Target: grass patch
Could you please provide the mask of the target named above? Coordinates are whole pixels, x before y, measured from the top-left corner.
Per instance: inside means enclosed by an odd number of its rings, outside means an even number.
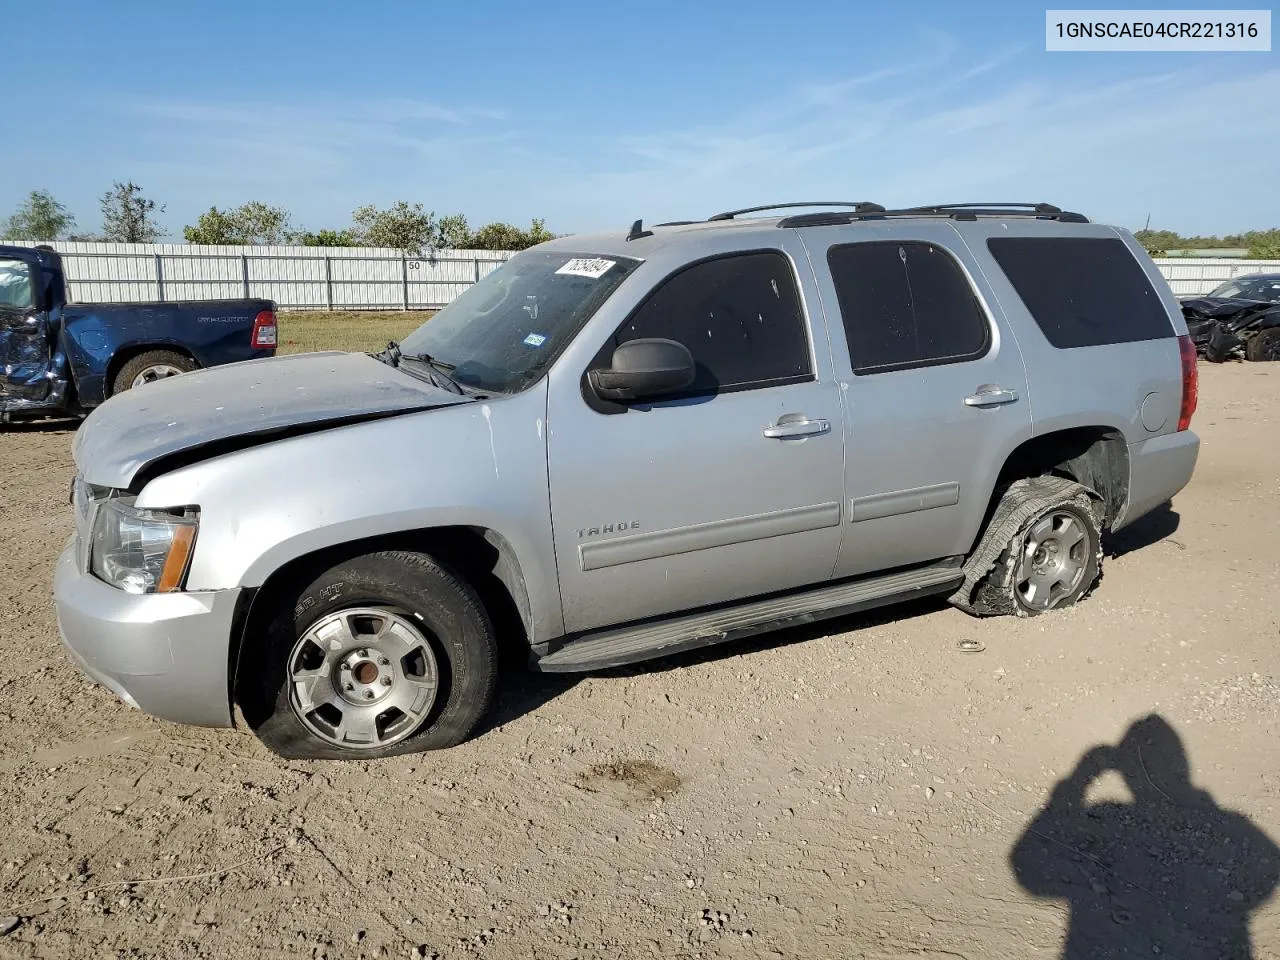
[[[332,350],[367,352],[382,350],[390,340],[401,340],[431,317],[435,311],[345,312],[300,312],[278,312],[278,354],[288,354]]]

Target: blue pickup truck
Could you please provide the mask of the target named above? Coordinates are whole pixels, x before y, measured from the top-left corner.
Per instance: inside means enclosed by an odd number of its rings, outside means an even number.
[[[274,355],[277,339],[275,304],[267,299],[210,300],[150,303],[68,303],[61,258],[48,246],[32,248],[0,245],[0,424],[20,418],[81,415],[117,393],[190,370]]]

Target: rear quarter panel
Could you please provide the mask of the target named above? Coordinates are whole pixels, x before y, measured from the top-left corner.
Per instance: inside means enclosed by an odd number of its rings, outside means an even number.
[[[1186,332],[1185,323],[1170,288],[1148,256],[1128,232],[1103,225],[1062,225],[1045,221],[980,221],[965,226],[964,237],[976,256],[1007,320],[1014,330],[1026,364],[1034,436],[1075,427],[1099,426],[1117,430],[1129,445],[1176,431],[1181,401],[1181,361],[1176,336]],[[988,251],[987,239],[1013,236],[1050,236],[1122,239],[1146,274],[1170,318],[1169,336],[1160,339],[1062,349],[1053,346],[1034,320],[1007,276]],[[1079,277],[1079,283],[1089,283],[1089,277]]]
[[[63,343],[76,384],[78,398],[83,407],[100,404],[111,390],[108,380],[113,358],[141,348],[176,348],[191,355],[202,368],[273,355],[273,349],[255,349],[249,344],[253,322],[259,311],[275,309],[272,301],[256,299],[121,304],[70,304],[63,309]]]

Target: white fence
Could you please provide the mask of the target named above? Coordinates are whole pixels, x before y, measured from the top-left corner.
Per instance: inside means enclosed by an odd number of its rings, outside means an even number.
[[[1268,273],[1280,272],[1280,260],[1215,259],[1199,258],[1156,258],[1155,263],[1168,282],[1174,294],[1180,296],[1206,294],[1224,281],[1240,275],[1263,272]]]
[[[274,300],[280,308],[292,310],[372,310],[437,308],[447,303],[512,255],[504,251],[442,250],[417,258],[389,248],[272,246],[205,246],[178,244],[121,244],[60,241],[52,245],[62,254],[71,299],[80,302],[115,302],[256,297]],[[1223,281],[1244,273],[1280,271],[1280,261],[1160,258],[1155,261],[1176,295],[1205,294]]]
[[[511,256],[507,251],[438,250],[416,258],[390,248],[273,246],[208,246],[177,244],[126,244],[59,241],[51,244],[62,256],[70,300],[77,302],[155,302],[250,297],[272,299],[283,310],[410,310],[442,307]]]

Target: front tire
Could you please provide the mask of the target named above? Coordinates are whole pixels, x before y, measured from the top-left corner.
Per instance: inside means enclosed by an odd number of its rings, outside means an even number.
[[[1246,358],[1251,362],[1280,361],[1280,328],[1269,328],[1258,333],[1247,342],[1246,349]]]
[[[491,707],[497,676],[497,647],[489,617],[472,588],[427,554],[399,551],[367,554],[337,565],[282,599],[260,648],[243,652],[236,693],[247,724],[270,750],[288,759],[371,759],[454,746],[467,738]]]

